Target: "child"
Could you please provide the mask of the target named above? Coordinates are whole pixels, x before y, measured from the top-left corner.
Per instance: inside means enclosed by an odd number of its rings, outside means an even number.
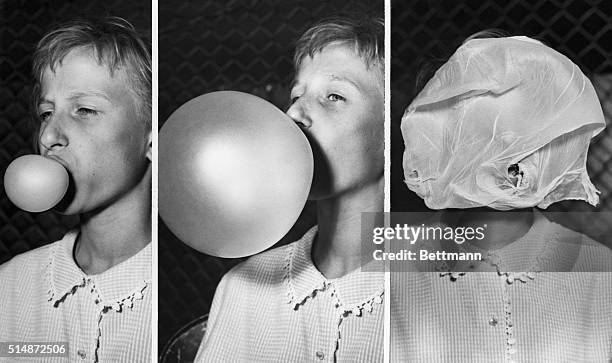
[[[384,143],[383,139],[384,109],[384,27],[381,21],[370,19],[361,20],[335,19],[322,22],[306,31],[298,41],[294,61],[297,73],[291,94],[292,104],[287,113],[303,130],[313,145],[315,160],[315,172],[310,198],[317,201],[318,226],[310,230],[298,241],[252,257],[226,274],[217,289],[210,313],[207,330],[195,361],[301,361],[324,360],[380,362],[383,358],[383,311],[384,273],[360,272],[360,212],[382,212],[383,206]]]
[[[591,83],[569,59],[539,42],[525,37],[470,39],[442,66],[408,108],[402,121],[402,132],[405,140],[404,169],[407,185],[433,209],[467,209],[452,222],[453,226],[486,226],[485,238],[477,243],[458,245],[459,250],[482,253],[484,258],[474,269],[479,272],[454,271],[391,273],[391,287],[394,292],[391,307],[391,359],[442,362],[541,361],[594,362],[607,361],[612,351],[612,251],[585,236],[550,221],[533,207],[546,208],[557,200],[580,199],[596,205],[599,197],[586,172],[586,158],[589,141],[606,126],[601,108]],[[496,213],[492,210],[520,210]]]
[[[59,213],[80,215],[80,225],[61,240],[15,257],[0,268],[0,341],[34,343],[67,342],[65,349],[70,361],[107,362],[151,362],[151,60],[148,48],[128,22],[119,18],[110,18],[96,23],[74,22],[50,31],[38,44],[34,53],[35,99],[36,113],[39,117],[38,145],[41,155],[56,160],[67,169],[71,180],[70,192],[57,208]],[[42,361],[54,359],[41,353]]]

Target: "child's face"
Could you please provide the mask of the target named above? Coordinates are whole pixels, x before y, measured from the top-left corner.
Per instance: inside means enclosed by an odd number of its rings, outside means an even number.
[[[329,45],[311,58],[305,57],[299,69],[291,93],[292,105],[286,113],[298,123],[311,141],[315,157],[315,170],[310,199],[326,199],[352,190],[382,178],[384,170],[384,98],[377,72],[374,67],[368,68],[364,62],[352,48],[342,45]]]
[[[42,155],[59,161],[70,173],[74,196],[63,204],[60,211],[67,214],[83,213],[106,207],[123,198],[129,198],[129,192],[145,178],[150,156],[150,130],[138,116],[136,99],[130,89],[125,69],[118,69],[111,75],[107,66],[99,64],[88,50],[73,50],[52,70],[48,67],[42,76],[40,102],[37,109],[40,119],[39,144]]]

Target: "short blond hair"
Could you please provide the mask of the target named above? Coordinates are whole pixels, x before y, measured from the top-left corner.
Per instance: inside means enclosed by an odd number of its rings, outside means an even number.
[[[138,101],[138,115],[150,128],[151,122],[152,69],[151,64],[151,55],[148,44],[140,37],[135,29],[127,20],[117,17],[108,17],[95,22],[87,21],[73,21],[62,25],[49,32],[38,42],[33,57],[33,74],[35,81],[33,96],[33,111],[38,107],[42,79],[44,72],[47,68],[54,70],[70,52],[76,49],[82,49],[91,50],[101,65],[107,66],[111,74],[121,68],[125,68],[129,80],[130,86]]]
[[[325,19],[309,28],[297,41],[293,61],[296,72],[298,71],[304,58],[308,56],[311,57],[320,52],[326,47],[333,44],[339,44],[354,48],[355,52],[360,56],[368,68],[375,67],[380,80],[381,92],[384,88],[384,20],[380,18],[376,18],[364,16],[353,16],[351,17],[334,17]]]

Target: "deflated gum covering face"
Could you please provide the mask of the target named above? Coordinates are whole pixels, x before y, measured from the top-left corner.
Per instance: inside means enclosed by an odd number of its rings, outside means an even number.
[[[598,193],[586,174],[586,157],[590,140],[605,127],[603,113],[591,82],[568,58],[539,42],[526,37],[476,39],[466,42],[435,74],[405,112],[401,127],[406,147],[403,162],[405,181],[408,187],[424,199],[427,206],[433,209],[487,207],[504,210],[537,206],[544,209],[556,201],[571,199],[585,200],[595,206],[598,202]]]

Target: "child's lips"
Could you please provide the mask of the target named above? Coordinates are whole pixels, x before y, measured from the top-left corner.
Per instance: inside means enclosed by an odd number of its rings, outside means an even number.
[[[55,161],[61,165],[69,172],[70,170],[66,161],[60,157],[56,155],[52,155],[46,154],[48,155],[43,155],[47,158]]]

